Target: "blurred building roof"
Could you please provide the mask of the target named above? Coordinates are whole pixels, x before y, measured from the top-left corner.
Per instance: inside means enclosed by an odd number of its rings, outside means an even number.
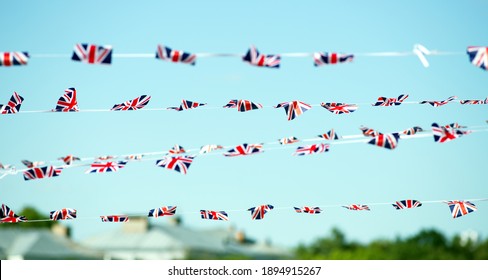
[[[84,248],[76,244],[66,237],[55,234],[48,229],[26,229],[4,228],[0,230],[0,259],[25,259],[40,260],[44,259],[48,260],[61,259],[100,259],[102,255],[92,250]]]
[[[84,241],[83,245],[103,252],[106,259],[202,259],[225,258],[231,256],[239,256],[254,259],[274,259],[291,257],[289,251],[269,244],[258,243],[246,238],[242,233],[231,228],[225,229],[200,230],[192,229],[177,223],[153,226],[149,225],[146,218],[141,218],[137,220],[131,218],[130,222],[123,225],[121,229],[100,234]]]

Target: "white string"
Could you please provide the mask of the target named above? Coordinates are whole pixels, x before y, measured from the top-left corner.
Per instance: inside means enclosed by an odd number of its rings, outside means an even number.
[[[125,112],[123,111],[114,111],[110,109],[81,109],[76,112],[66,112],[69,113],[77,113],[110,112]],[[40,113],[67,113],[65,112],[61,112],[50,110],[23,110],[25,111],[20,111],[14,114],[20,114],[27,113],[25,114]],[[195,108],[191,109],[206,110],[214,110],[218,109],[231,110],[237,110],[234,108],[225,108],[222,106],[208,106],[204,105],[206,106],[202,106]],[[177,110],[165,108],[141,108],[143,109],[133,110],[134,111],[171,111],[173,112]],[[347,104],[358,105],[369,105],[372,107],[385,107],[383,106],[373,106],[374,103],[360,102],[350,102]],[[418,105],[431,106],[427,104],[420,104],[421,101],[404,101],[400,104],[410,105],[414,104]],[[276,108],[272,105],[263,105],[262,108]],[[310,104],[310,106],[315,107],[321,107],[321,104]],[[454,101],[459,99],[454,99],[447,103],[458,103]],[[465,104],[462,106],[469,105],[474,105],[472,104]],[[477,105],[487,105],[485,104],[474,104]],[[389,106],[392,107],[398,107],[396,106]],[[133,111],[131,110],[125,110],[128,111]]]
[[[372,206],[393,205],[396,201],[394,202],[387,202],[365,203],[360,203],[363,205]],[[144,213],[135,213],[130,215],[121,214],[117,214],[120,215],[127,216],[130,223],[130,218],[148,217],[148,214]],[[342,207],[350,205],[350,204],[332,204],[317,206],[312,207],[327,208],[333,208]],[[273,207],[273,211],[278,210],[276,211],[283,210],[294,210],[296,206],[289,206]],[[424,204],[444,203],[451,200],[433,200],[431,201],[418,201]],[[488,201],[488,198],[475,198],[471,199],[465,199],[461,201],[477,202],[481,202]],[[235,212],[247,212],[249,209],[235,209],[231,210],[211,210],[216,211]],[[33,222],[54,222],[50,219],[40,219],[38,220],[29,220],[25,221],[26,223]],[[200,214],[200,211],[178,211],[178,214]],[[76,220],[83,219],[100,219],[100,215],[95,217],[77,217]],[[75,219],[73,219],[61,220],[64,221],[71,221]]]
[[[330,141],[328,145],[338,145],[362,143],[368,142],[373,138],[367,137],[361,134],[357,134],[355,135],[349,135],[343,136],[338,140],[329,140],[317,137],[305,139],[301,139],[300,142],[317,142]],[[116,161],[119,160],[126,160],[131,162],[142,161],[148,161],[158,159],[150,156],[173,156],[169,153],[169,149],[164,151],[159,151],[140,153],[136,153],[121,155],[114,155],[112,160]],[[413,135],[401,135],[401,139],[408,140],[408,139],[432,137],[433,133],[432,132],[422,131],[424,132],[419,132]],[[29,170],[31,168],[26,168],[24,169],[17,169],[4,171],[0,170],[0,180],[9,175],[15,175]],[[185,149],[187,155],[194,153],[197,156],[202,156],[221,155],[214,150],[212,153],[197,154],[200,148],[191,148],[189,149]],[[90,162],[85,164],[80,164],[62,165],[57,167],[64,169],[87,166],[91,166]],[[266,148],[266,151],[273,150],[282,150],[296,148],[296,145],[282,145],[282,146],[273,148]],[[80,159],[80,161],[94,161],[99,160],[99,157],[85,157]],[[143,158],[136,160],[128,160],[125,158],[132,155],[142,155]],[[488,132],[488,128],[484,129],[470,130],[471,133]],[[281,145],[279,141],[271,141],[273,142],[261,143],[264,145]],[[229,145],[227,146],[221,146],[225,149],[234,148],[236,145]],[[51,161],[53,160],[44,162],[48,165],[59,161],[61,160]],[[485,127],[487,126],[472,126],[464,128],[466,129],[470,128]]]

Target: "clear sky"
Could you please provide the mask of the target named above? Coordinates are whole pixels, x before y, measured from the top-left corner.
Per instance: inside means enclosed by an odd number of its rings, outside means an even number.
[[[0,179],[0,200],[15,210],[31,205],[46,213],[66,207],[78,209],[80,219],[66,222],[73,227],[74,238],[80,240],[119,226],[84,217],[123,213],[146,213],[149,209],[165,205],[177,205],[185,224],[198,228],[233,226],[260,240],[269,239],[276,243],[291,246],[328,234],[332,227],[339,227],[352,239],[360,241],[412,234],[423,228],[437,228],[450,235],[472,229],[488,237],[488,202],[477,202],[478,212],[453,220],[446,204],[427,204],[418,209],[396,211],[389,205],[371,207],[372,211],[353,212],[339,207],[327,208],[321,215],[297,215],[292,206],[311,206],[394,201],[404,199],[432,200],[486,198],[488,193],[485,183],[488,133],[475,133],[449,143],[437,144],[430,137],[403,141],[392,151],[364,144],[333,145],[329,153],[302,157],[292,157],[293,148],[272,150],[277,146],[265,146],[265,153],[245,157],[227,158],[217,155],[196,158],[187,175],[156,167],[154,161],[130,162],[124,169],[112,174],[84,174],[86,167],[63,170],[61,177],[24,182],[21,174]],[[75,43],[90,43],[113,46],[114,53],[154,53],[158,44],[197,53],[244,53],[252,43],[263,53],[331,51],[353,53],[388,51],[410,51],[415,43],[420,43],[431,49],[463,53],[469,45],[488,46],[486,1],[145,1],[139,4],[132,1],[48,1],[11,1],[3,3],[1,51],[28,51],[32,54],[71,54]],[[471,65],[466,55],[428,57],[432,67],[424,68],[416,57],[377,57],[357,56],[353,63],[315,68],[310,58],[283,58],[280,70],[253,67],[235,58],[200,58],[195,67],[160,61],[152,58],[114,58],[111,66],[89,65],[64,58],[32,58],[26,67],[0,67],[0,103],[4,104],[15,90],[25,98],[22,110],[52,109],[67,87],[76,87],[80,109],[109,109],[115,104],[146,94],[153,96],[147,108],[162,108],[179,105],[182,99],[208,103],[209,108],[225,105],[230,99],[247,99],[269,106],[295,99],[314,105],[323,102],[372,103],[380,96],[395,97],[403,93],[411,94],[407,101],[441,100],[455,94],[463,99],[483,99],[487,97],[488,73]],[[418,125],[429,131],[432,122],[443,124],[454,122],[471,126],[486,125],[487,105],[470,106],[452,103],[437,109],[425,104],[381,108],[363,105],[352,115],[334,115],[319,106],[288,122],[284,110],[269,108],[243,113],[228,109],[197,109],[183,112],[161,111],[21,114],[0,116],[0,162],[22,168],[21,160],[48,161],[69,154],[84,157],[163,151],[177,144],[189,149],[208,144],[232,145],[268,142],[287,136],[310,138],[334,128],[341,135],[358,134],[360,124],[385,132],[394,132]],[[262,203],[290,209],[271,211],[263,221],[252,221],[248,211],[229,211],[230,223],[201,220],[198,210],[243,210]],[[154,223],[165,224],[167,220],[160,218]]]

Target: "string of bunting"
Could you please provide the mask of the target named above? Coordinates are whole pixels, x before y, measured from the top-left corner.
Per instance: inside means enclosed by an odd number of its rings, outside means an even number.
[[[239,57],[245,62],[257,67],[274,68],[280,67],[282,57],[310,57],[315,66],[319,66],[342,63],[352,62],[355,56],[371,56],[378,57],[407,56],[412,55],[417,56],[424,67],[430,67],[426,56],[437,55],[460,55],[464,53],[460,52],[453,52],[431,51],[424,46],[419,44],[414,45],[412,51],[396,52],[376,52],[353,54],[330,52],[294,53],[270,54],[263,54],[259,52],[255,46],[251,46],[245,54],[235,53],[191,53],[186,51],[176,50],[162,44],[158,45],[155,53],[112,54],[114,49],[109,45],[100,45],[84,43],[75,44],[71,59],[74,61],[83,62],[89,64],[99,64],[110,65],[112,62],[112,57],[123,58],[155,58],[160,60],[191,65],[195,65],[197,58],[220,57]],[[30,55],[29,52],[0,52],[0,66],[18,66],[27,65],[29,58],[69,58],[68,54],[34,54]],[[469,46],[466,52],[469,57],[470,62],[477,67],[486,70],[488,66],[488,47]]]
[[[89,166],[85,173],[99,173],[116,172],[125,167],[129,161],[139,161],[156,160],[156,166],[186,174],[197,155],[205,155],[216,154],[216,150],[229,149],[222,154],[227,157],[245,156],[262,153],[265,145],[281,145],[280,149],[295,148],[294,156],[302,156],[329,152],[330,146],[343,144],[364,143],[391,150],[396,149],[400,139],[406,139],[432,137],[436,143],[445,143],[471,133],[488,132],[488,128],[484,126],[473,126],[469,128],[483,128],[476,130],[467,130],[468,127],[454,123],[443,125],[433,123],[431,127],[432,132],[428,132],[417,126],[401,131],[389,133],[383,133],[364,126],[360,127],[362,134],[341,136],[333,129],[321,134],[316,137],[300,140],[295,136],[285,137],[273,142],[252,144],[246,143],[235,146],[225,146],[214,144],[204,145],[200,149],[196,148],[187,150],[178,144],[166,151],[122,155],[118,156],[108,155],[95,157],[83,158],[72,155],[63,156],[57,159],[64,163],[60,166],[51,165],[56,161],[47,162],[22,160],[27,169],[18,170],[12,165],[4,165],[0,163],[0,180],[8,175],[14,175],[22,173],[25,181],[55,177],[59,176],[64,169],[76,167]],[[290,145],[300,142],[317,142],[310,145]],[[90,161],[93,163],[81,164],[75,164],[76,161]],[[330,143],[323,143],[323,141],[330,141]]]
[[[371,211],[371,206],[390,205],[397,210],[411,209],[420,207],[424,204],[443,203],[447,204],[453,218],[458,218],[478,210],[476,205],[472,202],[481,202],[488,201],[488,198],[476,198],[467,200],[445,200],[425,201],[421,202],[418,200],[408,199],[390,202],[359,204],[335,205],[311,206],[275,207],[270,204],[265,204],[252,207],[248,209],[224,211],[210,210],[201,210],[198,212],[182,212],[191,214],[200,213],[201,219],[210,220],[229,221],[229,216],[228,212],[238,212],[249,211],[251,215],[251,220],[260,220],[264,219],[266,214],[272,210],[294,210],[294,212],[301,214],[320,214],[324,212],[324,208],[341,207],[353,211]],[[77,210],[72,208],[65,208],[51,211],[48,219],[29,220],[24,216],[19,216],[5,204],[2,204],[0,216],[0,223],[40,222],[67,220],[72,220],[78,218]],[[130,215],[123,214],[111,215],[104,215],[97,217],[83,217],[86,219],[96,219],[100,218],[102,222],[129,222],[130,217],[149,217],[156,218],[168,216],[173,216],[176,214],[177,206],[163,206],[158,208],[150,209],[147,213]]]
[[[43,110],[21,111],[21,107],[25,99],[15,91],[9,101],[4,105],[0,105],[0,114],[35,113],[62,112],[101,112],[124,111],[134,111],[138,110],[155,111],[167,110],[182,111],[203,107],[209,109],[236,109],[240,112],[246,112],[261,109],[267,107],[280,108],[284,108],[288,121],[292,120],[309,110],[313,107],[320,106],[334,114],[349,114],[355,112],[360,106],[369,103],[359,103],[323,102],[320,104],[310,104],[297,100],[280,103],[274,106],[266,106],[249,100],[237,99],[232,99],[224,105],[220,107],[204,107],[208,103],[190,101],[183,99],[180,105],[175,107],[145,109],[152,97],[148,95],[142,95],[138,97],[119,104],[114,104],[111,109],[90,109],[80,110],[78,104],[76,88],[67,88],[65,92],[58,100],[54,109],[48,110]],[[389,97],[381,96],[373,103],[368,104],[374,107],[390,107],[399,106],[403,104],[428,104],[434,107],[439,107],[458,100],[458,96],[451,96],[444,100],[404,101],[410,96],[407,94],[402,94],[397,97]],[[463,105],[484,105],[488,104],[488,97],[485,99],[462,99],[458,102]]]

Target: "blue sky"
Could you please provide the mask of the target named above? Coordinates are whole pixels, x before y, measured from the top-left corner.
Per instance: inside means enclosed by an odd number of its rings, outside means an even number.
[[[291,157],[292,149],[265,150],[262,154],[245,157],[206,156],[197,158],[186,175],[155,167],[154,161],[134,162],[114,174],[84,174],[85,168],[67,169],[57,178],[25,182],[20,174],[0,180],[0,200],[15,210],[31,204],[45,213],[66,207],[78,209],[80,219],[68,222],[77,240],[119,226],[81,218],[120,213],[145,213],[149,209],[165,205],[177,205],[185,224],[200,228],[232,225],[259,239],[290,246],[328,234],[332,227],[339,227],[351,238],[360,241],[411,234],[422,228],[437,228],[450,235],[472,229],[488,237],[488,204],[479,201],[477,213],[453,220],[445,204],[428,204],[418,209],[397,212],[390,206],[374,206],[370,212],[354,212],[339,208],[327,208],[325,213],[316,216],[295,214],[291,206],[387,202],[404,199],[433,200],[479,198],[488,197],[484,183],[487,133],[476,133],[445,144],[436,144],[430,137],[399,142],[397,150],[390,151],[364,144],[334,145],[329,153],[303,157]],[[488,4],[484,1],[395,1],[243,1],[177,2],[147,1],[143,4],[126,1],[111,2],[85,1],[82,6],[69,1],[51,1],[47,4],[29,1],[4,3],[4,11],[22,11],[5,13],[0,19],[3,29],[0,51],[28,51],[32,54],[71,54],[74,45],[82,42],[113,46],[115,53],[154,53],[158,44],[197,53],[244,53],[252,43],[263,53],[332,51],[354,53],[389,51],[409,51],[416,42],[441,51],[464,52],[469,45],[488,45],[485,28]],[[76,87],[80,109],[104,109],[144,94],[153,96],[147,108],[162,108],[179,105],[182,99],[208,103],[212,107],[223,106],[231,99],[247,99],[269,106],[286,101],[299,100],[312,104],[323,102],[373,103],[379,96],[395,97],[403,93],[411,94],[407,101],[441,100],[453,95],[466,99],[485,99],[488,86],[487,73],[470,64],[466,55],[430,56],[431,68],[423,68],[416,57],[376,57],[358,56],[353,63],[315,68],[309,58],[283,58],[280,70],[253,67],[235,58],[200,58],[195,67],[164,62],[149,58],[132,59],[114,58],[111,66],[89,65],[72,61],[68,58],[32,58],[27,67],[0,67],[0,103],[6,103],[14,90],[25,98],[22,110],[52,109],[66,87]],[[363,105],[352,115],[334,115],[317,106],[291,122],[287,121],[283,109],[266,108],[246,113],[220,109],[199,109],[182,112],[167,111],[25,114],[1,116],[0,128],[3,133],[0,149],[0,162],[13,164],[20,168],[22,159],[49,161],[68,154],[86,157],[162,151],[178,144],[188,149],[208,144],[232,145],[268,142],[287,136],[310,138],[334,128],[341,135],[358,134],[360,124],[386,132],[402,130],[417,125],[428,130],[432,122],[443,124],[454,122],[472,126],[484,125],[488,117],[486,106],[463,106],[454,103],[438,108],[420,105],[379,108]],[[199,209],[220,210],[246,209],[261,204],[270,204],[291,209],[271,211],[263,221],[252,221],[247,211],[229,212],[230,223],[200,220]],[[154,223],[167,223],[163,218]]]

